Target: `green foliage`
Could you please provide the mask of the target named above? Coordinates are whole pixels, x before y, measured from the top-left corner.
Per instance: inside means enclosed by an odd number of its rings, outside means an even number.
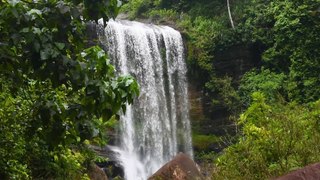
[[[227,76],[226,76],[222,78],[218,78],[214,77],[207,83],[206,82],[206,87],[210,93],[210,97],[212,97],[212,103],[211,103],[213,106],[218,105],[222,105],[227,108],[231,111],[235,111],[239,108],[239,104],[240,98],[237,92],[232,85],[232,78]]]
[[[204,151],[214,144],[219,142],[220,140],[219,138],[213,135],[209,135],[195,134],[195,132],[192,136],[193,145],[196,150],[200,152],[203,151]]]
[[[280,94],[286,94],[282,92],[284,92],[286,88],[286,82],[285,82],[287,78],[285,74],[281,73],[282,74],[277,74],[267,69],[262,68],[262,69],[258,71],[254,69],[248,72],[242,77],[241,82],[239,88],[239,93],[243,105],[248,106],[251,102],[251,94],[254,92],[258,91],[264,94],[268,100],[268,101],[273,102],[275,102]]]
[[[252,97],[253,101],[249,108],[241,115],[238,122],[242,127],[242,131],[243,135],[237,143],[225,149],[223,154],[216,161],[217,171],[214,175],[214,179],[267,179],[281,175],[291,170],[299,168],[311,163],[320,161],[319,151],[320,137],[319,121],[320,109],[320,101],[313,103],[306,107],[292,103],[286,104],[285,103],[267,104],[263,94],[254,92]]]
[[[158,23],[171,21],[172,22],[176,22],[179,17],[178,13],[174,10],[170,9],[169,10],[165,9],[160,9],[156,10],[150,10],[149,14],[148,12],[148,18],[149,16],[152,20],[157,22]]]
[[[129,2],[125,4],[121,10],[121,12],[128,14],[128,15],[130,19],[134,19],[140,17],[145,17],[151,9],[156,8],[161,2],[161,0],[130,0]]]
[[[121,12],[123,12],[128,13],[130,18],[135,18],[139,15],[141,15],[141,10],[145,9],[144,8],[143,6],[146,6],[144,0],[132,0],[134,1],[129,1],[129,2],[125,4],[121,10]]]
[[[292,100],[304,103],[317,100],[320,96],[318,89],[319,79],[319,61],[319,51],[315,50],[320,47],[319,40],[320,35],[319,32],[319,0],[303,1],[297,1],[258,1],[254,2],[261,8],[254,7],[248,8],[248,14],[243,29],[254,36],[249,36],[253,41],[257,41],[263,43],[266,49],[262,55],[265,65],[273,71],[287,74],[289,78],[288,88],[288,92],[287,96]]]
[[[53,161],[49,165],[53,174],[54,171],[54,175],[57,177],[67,177],[71,179],[78,179],[83,178],[84,180],[87,175],[83,172],[85,172],[85,166],[83,165],[85,162],[86,158],[84,154],[71,149],[67,148],[66,149],[61,146],[57,148],[59,148],[60,149],[53,152],[49,155],[53,156]]]
[[[21,121],[27,114],[26,112],[31,110],[27,106],[28,102],[21,97],[17,98],[12,97],[9,92],[8,84],[0,77],[1,88],[0,95],[0,158],[0,166],[2,170],[0,172],[0,177],[16,179],[30,179],[28,170],[27,165],[24,161],[26,150],[25,151],[26,142],[23,136],[26,129],[26,122]]]
[[[91,20],[96,21],[100,18],[107,19],[116,15],[119,9],[117,0],[105,1],[60,1],[56,0],[44,1],[11,1],[1,1],[0,12],[0,74],[1,78],[0,105],[0,179],[14,178],[19,179],[49,178],[60,179],[74,179],[87,178],[85,166],[95,157],[88,148],[88,142],[99,144],[106,144],[105,133],[109,119],[115,119],[119,111],[125,111],[125,103],[132,103],[134,97],[138,95],[138,84],[132,77],[126,76],[116,77],[114,68],[103,50],[97,46],[89,47],[85,32],[87,23]]]
[[[213,161],[217,158],[218,154],[212,151],[210,152],[202,152],[195,154],[195,160],[200,162],[205,163],[212,164]]]
[[[193,20],[190,16],[183,14],[178,25],[185,30],[183,30],[187,38],[187,61],[190,71],[188,72],[202,81],[200,82],[206,82],[210,80],[210,76],[214,76],[214,70],[213,66],[212,61],[214,57],[213,52],[216,47],[216,39],[219,38],[219,33],[224,27],[217,21],[203,17],[198,17]]]

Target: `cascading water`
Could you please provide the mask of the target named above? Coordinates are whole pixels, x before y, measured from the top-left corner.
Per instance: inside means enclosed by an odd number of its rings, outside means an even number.
[[[140,86],[140,95],[133,105],[127,107],[127,113],[121,117],[120,144],[111,149],[119,154],[119,160],[125,171],[125,179],[130,180],[144,180],[167,162],[171,160],[178,152],[183,152],[193,156],[192,148],[188,106],[187,90],[186,67],[184,56],[183,42],[179,32],[167,26],[162,26],[148,25],[136,22],[124,21],[109,21],[108,25],[105,31],[107,42],[107,47],[110,58],[116,67],[120,74],[129,74],[136,78]]]

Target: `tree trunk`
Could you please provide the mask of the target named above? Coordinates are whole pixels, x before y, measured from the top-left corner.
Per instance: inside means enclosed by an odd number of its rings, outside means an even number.
[[[227,0],[227,4],[229,17],[231,25],[233,29],[235,28],[234,25],[231,13],[229,0]]]

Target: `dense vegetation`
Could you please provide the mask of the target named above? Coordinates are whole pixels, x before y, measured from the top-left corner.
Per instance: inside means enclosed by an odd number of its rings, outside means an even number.
[[[224,153],[216,159],[216,164],[217,168],[213,179],[241,179],[245,176],[245,179],[267,179],[273,177],[277,177],[297,168],[302,167],[315,162],[319,162],[320,145],[320,101],[304,106],[293,103],[280,102],[268,104],[263,94],[257,92],[252,94],[252,103],[244,113],[242,114],[237,122],[242,128],[242,134],[237,143],[225,149]]]
[[[188,50],[187,54],[190,77],[196,81],[211,101],[210,109],[223,105],[235,119],[239,131],[233,144],[219,154],[201,152],[197,154],[207,160],[213,159],[216,167],[213,176],[219,179],[265,179],[278,176],[286,172],[320,160],[319,152],[320,118],[319,98],[320,73],[320,0],[258,0],[230,1],[231,17],[228,13],[227,1],[209,0],[132,0],[124,7],[123,12],[133,19],[147,18],[157,23],[175,25],[185,36]],[[243,60],[249,62],[249,58],[253,59],[255,63],[249,64],[243,73],[234,74],[226,69],[220,69],[219,64],[224,63],[221,54],[225,56],[229,53],[235,53],[234,49],[247,50],[252,52],[253,56]],[[209,136],[194,135],[197,147],[204,147],[202,142],[209,142]],[[236,27],[232,28],[231,19]]]
[[[104,51],[97,46],[89,47],[89,41],[86,37],[86,24],[92,20],[97,21],[100,17],[105,20],[116,15],[119,9],[117,0],[106,1],[82,1],[72,0],[68,1],[50,0],[46,1],[18,0],[1,0],[0,5],[0,131],[0,179],[88,179],[87,168],[93,160],[99,158],[90,150],[89,144],[106,144],[105,130],[109,120],[116,119],[118,111],[125,110],[125,103],[131,103],[133,99],[138,93],[138,85],[133,78],[126,76],[116,77],[113,66],[109,62],[108,58]]]
[[[265,179],[278,176],[292,170],[320,160],[320,93],[319,89],[320,81],[320,0],[230,0],[231,17],[228,12],[227,1],[219,0],[132,0],[123,6],[122,12],[126,13],[130,19],[148,18],[157,23],[175,25],[183,34],[186,40],[189,73],[210,100],[210,108],[222,106],[228,110],[239,130],[238,134],[229,141],[228,147],[218,154],[205,151],[209,143],[217,143],[219,138],[209,134],[205,135],[194,133],[193,138],[199,151],[195,157],[214,164],[215,168],[212,177],[219,179]],[[88,179],[87,168],[92,161],[99,159],[88,147],[92,144],[106,144],[106,139],[104,131],[109,122],[118,118],[117,113],[138,94],[138,84],[129,76],[116,77],[105,52],[97,46],[90,47],[90,42],[86,35],[86,24],[91,21],[116,16],[119,10],[119,1],[60,0],[0,0],[0,172],[0,179]],[[248,66],[243,73],[234,74],[218,67],[225,60],[220,57],[238,48],[252,52],[255,63]]]

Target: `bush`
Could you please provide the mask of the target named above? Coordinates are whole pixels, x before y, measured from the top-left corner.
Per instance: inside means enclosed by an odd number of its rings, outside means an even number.
[[[149,10],[154,8],[160,4],[161,0],[132,0],[122,6],[121,11],[121,12],[126,13],[128,14],[130,19],[134,19],[140,17],[146,17],[148,13]]]
[[[285,91],[286,87],[286,75],[282,73],[279,74],[272,72],[268,69],[261,68],[263,69],[259,70],[254,69],[248,72],[242,77],[238,92],[241,99],[242,104],[247,107],[251,102],[252,101],[251,96],[252,93],[258,91],[264,94],[268,101],[270,102],[274,102],[277,100],[277,96],[281,94],[281,95],[285,97],[286,95]]]
[[[169,9],[170,10],[164,9],[160,9],[158,10],[151,10],[148,14],[148,18],[149,16],[152,20],[157,22],[158,23],[172,21],[170,22],[175,22],[179,19],[179,15],[175,10]]]
[[[285,103],[267,104],[263,94],[257,92],[252,95],[253,102],[250,106],[240,117],[238,124],[242,126],[242,136],[237,143],[225,149],[223,154],[216,161],[217,170],[213,175],[214,179],[267,179],[278,176],[290,171],[309,164],[320,161],[320,129],[319,125],[320,121],[320,100],[307,106],[303,106],[292,103]]]
[[[28,102],[21,97],[15,98],[10,95],[10,90],[7,83],[0,78],[0,130],[0,168],[0,179],[6,179],[10,178],[15,179],[30,179],[30,172],[28,169],[27,163],[25,159],[26,155],[26,151],[25,147],[27,143],[23,137],[26,132],[26,126],[27,122],[25,118],[30,110],[27,106]],[[17,108],[20,111],[16,111]]]
[[[238,112],[240,107],[239,108],[239,103],[240,99],[238,94],[234,87],[232,85],[232,78],[227,76],[226,76],[222,78],[218,78],[214,77],[207,83],[206,82],[206,87],[210,93],[212,100],[211,104],[214,106],[219,105],[217,106],[221,105],[224,107],[228,108],[229,111],[234,112]]]
[[[209,149],[210,146],[212,146],[212,144],[220,142],[220,139],[217,137],[213,135],[207,135],[197,134],[193,134],[192,137],[193,144],[194,148],[198,151],[206,151],[204,150]]]

